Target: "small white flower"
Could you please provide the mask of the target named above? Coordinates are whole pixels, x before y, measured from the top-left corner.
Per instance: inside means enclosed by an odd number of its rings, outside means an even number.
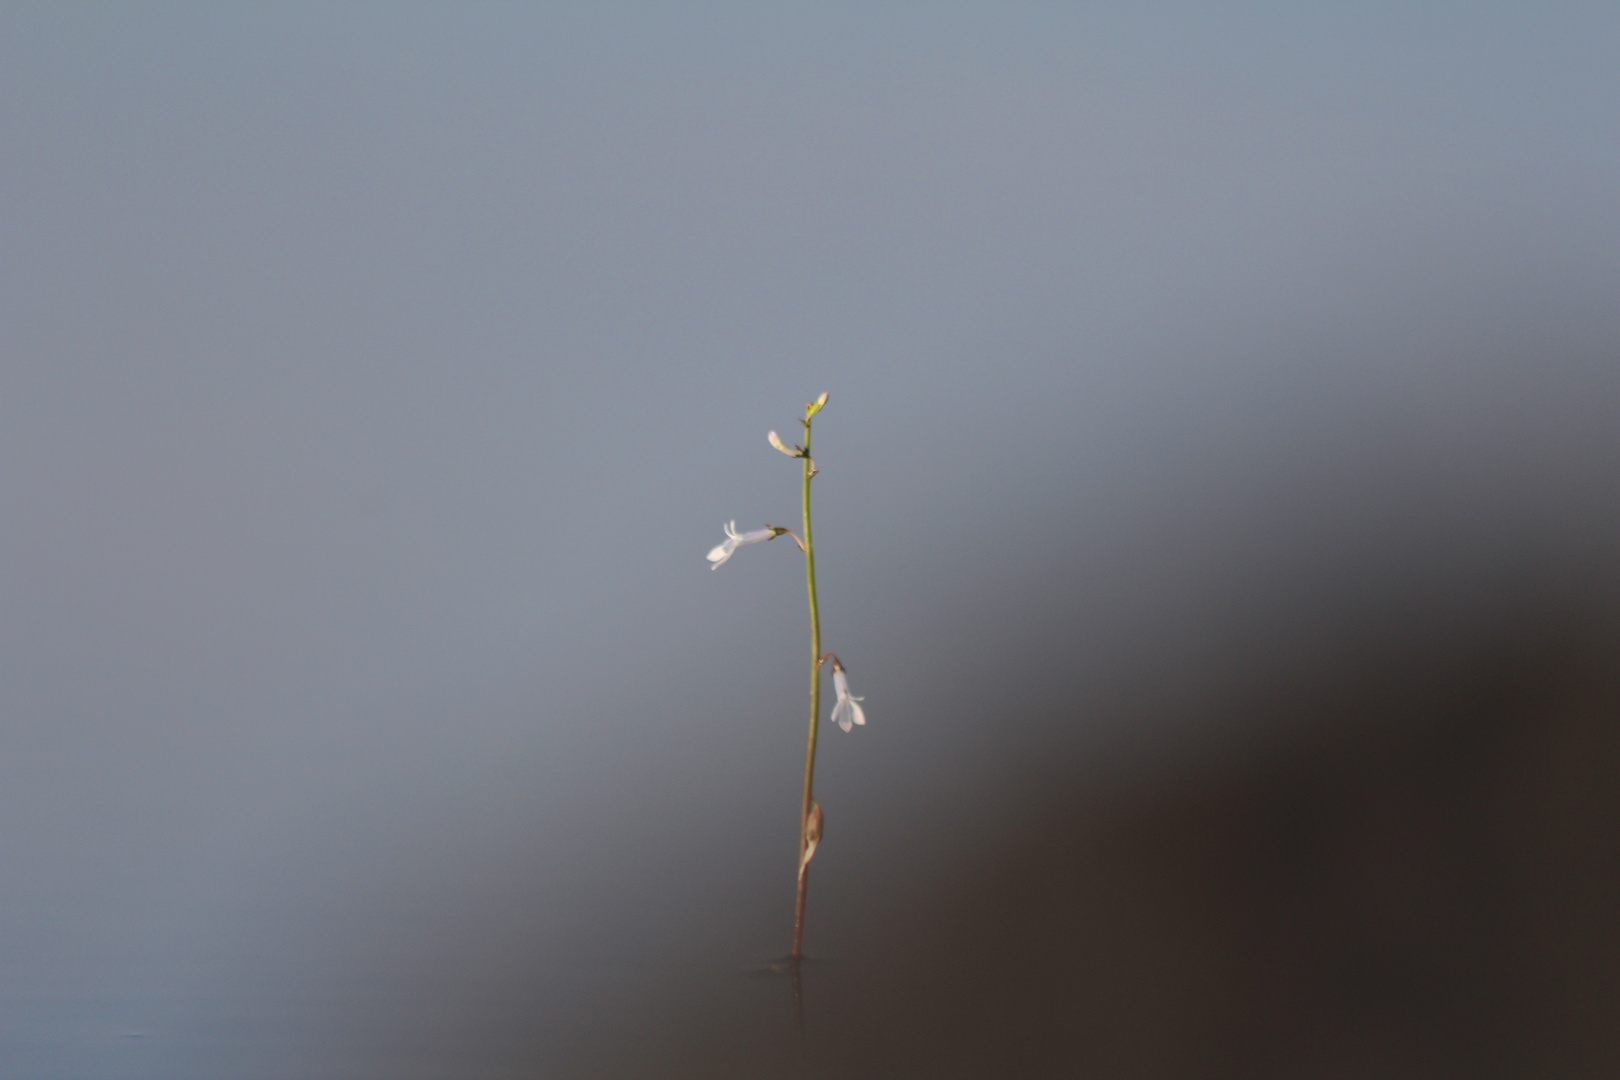
[[[803,451],[797,447],[789,448],[781,439],[776,431],[772,430],[768,434],[768,441],[772,447],[789,456],[795,458],[804,456]]]
[[[724,529],[727,539],[708,553],[707,558],[712,564],[711,569],[717,568],[728,560],[738,546],[770,540],[785,530],[769,526],[762,529],[740,534],[736,532],[734,520],[725,525]]]
[[[864,701],[864,697],[854,697],[850,695],[845,671],[835,656],[832,661],[833,667],[833,677],[836,699],[831,718],[845,732],[851,731],[853,725],[865,725],[864,713],[858,702]]]

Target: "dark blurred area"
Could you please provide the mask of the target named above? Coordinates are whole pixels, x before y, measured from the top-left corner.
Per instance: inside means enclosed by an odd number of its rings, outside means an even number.
[[[1530,594],[1460,620],[1387,602],[1388,621],[1330,655],[1234,672],[1223,691],[1149,727],[1205,726],[1206,737],[1174,743],[1125,736],[1104,752],[1040,758],[963,795],[910,850],[886,851],[841,886],[860,890],[860,913],[820,933],[839,942],[838,956],[808,960],[802,972],[803,1044],[796,1042],[789,976],[765,974],[702,990],[671,1015],[598,1049],[579,1075],[673,1076],[1608,1077],[1620,1070],[1620,865],[1620,677],[1620,625],[1609,597]]]
[[[826,835],[811,874],[811,927],[798,997],[787,973],[692,977],[582,1053],[579,1076],[1610,1077],[1620,1062],[1620,617],[1612,331],[1598,318],[1564,326],[1533,316],[1479,321],[1478,344],[1438,351],[1388,326],[1335,346],[1377,367],[1460,371],[1437,406],[1402,390],[1359,402],[1331,393],[1270,415],[1246,405],[1230,421],[1206,398],[1194,423],[1161,445],[1163,465],[1101,525],[1077,488],[1051,487],[1017,547],[917,599],[913,670],[942,684],[908,702],[906,765],[926,778],[906,787],[865,770],[854,785],[829,770]],[[846,829],[856,785],[878,804]],[[1300,341],[1297,356],[1332,352]]]

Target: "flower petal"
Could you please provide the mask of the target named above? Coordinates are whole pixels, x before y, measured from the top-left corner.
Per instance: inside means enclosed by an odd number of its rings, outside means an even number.
[[[775,431],[769,431],[768,436],[768,441],[773,448],[790,457],[797,458],[806,456],[804,450],[797,446],[790,446],[784,443]]]

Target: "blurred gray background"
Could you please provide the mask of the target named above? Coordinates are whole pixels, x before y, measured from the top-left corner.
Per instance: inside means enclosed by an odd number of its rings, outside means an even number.
[[[1357,732],[1431,723],[1419,701],[1501,702],[1508,671],[1527,731],[1568,684],[1610,702],[1620,481],[1620,10],[1604,5],[627,5],[0,5],[0,1055],[15,1078],[769,1074],[792,1039],[786,984],[758,972],[788,948],[807,651],[801,560],[787,541],[743,549],[716,573],[702,560],[724,523],[797,525],[797,470],[764,443],[820,391],[816,530],[825,645],[844,658],[869,726],[824,732],[818,790],[829,819],[809,901],[808,1051],[879,936],[923,906],[1025,889],[979,858],[1036,844],[1085,792],[1116,791],[1123,814],[1207,816],[1187,775],[1232,777],[1325,732],[1375,763],[1400,753]],[[1162,1051],[1161,1022],[1184,1035],[1182,1057],[1063,1058],[1108,1075],[1453,1075],[1469,1061],[1424,1023],[1377,1055],[1301,1065],[1186,1035],[1226,1024],[1183,1002],[1130,1029]],[[1580,1025],[1523,1036],[1504,1076],[1618,1060]],[[784,1026],[727,1066],[711,1055],[739,999]],[[936,1040],[901,1016],[873,1030],[895,1076]],[[1538,838],[1615,803],[1600,776]],[[1560,991],[1589,1005],[1615,990],[1601,965]],[[1510,1013],[1457,1005],[1462,1042]],[[1545,918],[1592,907],[1575,871]],[[1491,978],[1440,967],[1429,999]],[[1582,731],[1604,744],[1610,713],[1595,705]],[[954,915],[991,944],[1001,918]]]

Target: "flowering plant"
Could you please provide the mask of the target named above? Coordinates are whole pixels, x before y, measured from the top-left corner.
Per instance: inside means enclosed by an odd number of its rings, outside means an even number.
[[[774,430],[768,433],[767,442],[782,454],[802,461],[802,538],[786,528],[771,526],[739,534],[734,520],[725,525],[725,540],[710,551],[707,558],[714,570],[730,559],[738,547],[767,541],[785,533],[792,535],[805,556],[811,637],[811,674],[809,723],[801,807],[798,874],[791,961],[796,966],[801,957],[807,886],[807,868],[822,839],[823,810],[812,794],[820,710],[821,666],[830,659],[836,699],[831,718],[845,733],[866,722],[860,703],[865,699],[850,695],[846,673],[839,659],[830,653],[822,655],[811,522],[811,481],[819,472],[810,451],[812,418],[825,407],[829,396],[825,393],[807,405],[801,423],[804,433],[804,445],[787,445]]]

